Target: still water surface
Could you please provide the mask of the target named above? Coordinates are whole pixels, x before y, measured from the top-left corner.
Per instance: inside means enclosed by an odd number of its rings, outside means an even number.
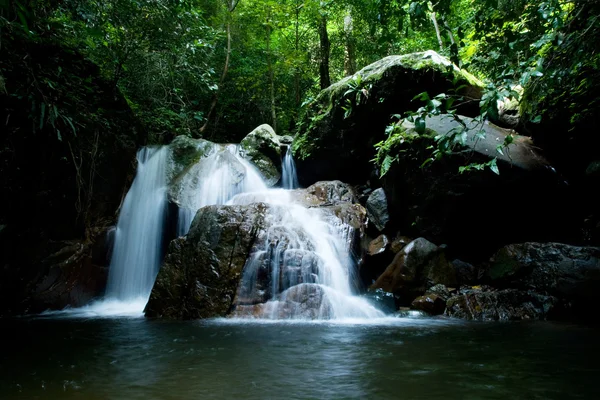
[[[150,321],[140,318],[99,319],[24,318],[0,321],[3,336],[0,357],[0,399],[131,399],[523,399],[600,399],[600,365],[597,358],[600,349],[599,330],[580,326],[546,323],[470,323],[441,319],[389,319],[368,323],[253,323],[225,320],[202,322],[172,322]]]

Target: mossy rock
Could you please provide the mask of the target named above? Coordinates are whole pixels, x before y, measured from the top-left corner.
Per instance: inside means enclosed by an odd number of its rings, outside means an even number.
[[[211,153],[215,147],[215,143],[202,139],[195,139],[182,135],[176,137],[169,146],[171,150],[172,160],[173,161],[170,173],[171,177],[176,176],[194,164],[198,162],[201,158],[205,157]]]
[[[472,75],[454,65],[446,58],[433,51],[417,53],[386,57],[364,68],[352,76],[345,78],[322,91],[308,107],[300,120],[298,132],[293,144],[293,150],[300,176],[301,184],[308,185],[318,180],[340,179],[352,183],[365,181],[370,175],[375,152],[374,145],[385,139],[385,128],[390,122],[391,115],[416,110],[420,105],[411,99],[425,91],[432,97],[440,93],[446,93],[458,86],[462,86],[460,94],[472,100],[480,100],[483,84]],[[468,116],[478,115],[478,101],[466,102],[460,112]],[[342,108],[347,106],[347,99],[353,103],[350,114]],[[357,95],[361,101],[356,104]]]

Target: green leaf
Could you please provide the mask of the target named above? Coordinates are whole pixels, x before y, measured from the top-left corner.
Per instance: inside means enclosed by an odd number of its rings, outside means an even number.
[[[500,174],[497,164],[497,159],[495,158],[489,162],[489,167],[491,171],[498,175]]]
[[[417,117],[419,118],[416,118],[414,123],[415,125],[415,131],[420,134],[422,134],[425,132],[426,126],[425,120],[421,117]]]

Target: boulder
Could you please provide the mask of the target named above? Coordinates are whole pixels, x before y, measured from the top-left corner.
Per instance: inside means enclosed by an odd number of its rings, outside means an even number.
[[[546,319],[554,310],[558,303],[556,298],[539,294],[532,292],[513,289],[496,290],[486,287],[462,288],[458,293],[447,300],[445,315],[470,320],[488,321]]]
[[[404,247],[395,257],[393,261],[371,287],[371,289],[380,288],[397,296],[401,305],[408,305],[416,297],[423,294],[430,287],[437,284],[452,286],[456,285],[456,276],[454,268],[446,259],[444,252],[437,246],[423,238],[417,238]]]
[[[594,308],[595,300],[600,292],[600,248],[574,246],[558,243],[530,243],[525,243],[508,245],[499,250],[492,258],[486,276],[490,283],[496,286],[515,288],[522,290],[530,290],[551,295],[573,302],[573,306],[577,308]]]
[[[186,319],[208,318],[224,316],[230,312],[246,260],[252,248],[258,232],[263,228],[266,210],[268,206],[262,203],[258,203],[245,206],[208,206],[199,210],[186,237],[179,238],[172,241],[155,283],[148,303],[145,310],[145,316],[153,318]]]
[[[402,250],[405,246],[413,240],[413,239],[410,238],[406,236],[402,236],[400,235],[395,238],[392,242],[390,246],[390,250],[395,254],[396,254]]]
[[[369,243],[367,253],[368,255],[373,256],[384,253],[388,249],[389,245],[389,240],[386,235],[380,235]]]
[[[216,146],[215,143],[202,139],[194,139],[184,135],[179,135],[169,145],[171,152],[171,157],[172,161],[171,168],[169,172],[169,179],[175,178],[185,170],[196,164],[199,160],[209,155],[214,151]]]
[[[452,264],[456,271],[457,281],[459,285],[474,285],[479,278],[479,271],[474,265],[457,259],[452,261]]]
[[[424,162],[431,156],[430,146],[435,145],[435,136],[445,135],[462,126],[453,116],[441,115],[426,119],[426,131],[422,134],[417,134],[409,123],[403,126],[411,137],[393,151],[402,155],[390,168],[382,180],[382,185],[387,197],[390,213],[389,229],[400,231],[411,236],[424,236],[435,242],[447,244],[453,256],[472,262],[483,261],[501,246],[514,241],[524,241],[571,240],[579,234],[572,215],[574,208],[570,206],[573,198],[569,188],[528,138],[486,122],[481,125],[469,117],[455,116],[470,129],[464,139],[464,146],[459,144],[453,152],[436,161],[423,166]],[[490,162],[495,158],[497,162],[499,175],[488,168],[459,173],[459,168],[473,163],[477,164]],[[514,142],[500,154],[497,149],[510,134]],[[485,138],[476,137],[480,130],[485,131]],[[501,215],[508,219],[506,223],[498,222]]]
[[[306,189],[306,193],[315,196],[319,201],[319,205],[325,205],[334,204],[342,202],[357,203],[357,198],[355,193],[351,186],[338,180],[333,181],[322,181],[314,183]]]
[[[300,119],[298,134],[292,145],[301,184],[306,185],[319,180],[339,179],[352,183],[364,183],[371,173],[375,144],[385,139],[385,130],[391,115],[412,111],[419,106],[411,101],[419,93],[428,92],[432,97],[440,93],[446,93],[457,84],[462,87],[461,94],[472,101],[480,98],[482,84],[476,78],[452,64],[448,59],[432,51],[386,57],[364,68],[352,76],[347,77],[325,89],[308,105],[306,113]],[[460,112],[474,116],[478,114],[478,101],[466,102]],[[349,115],[342,107],[347,107],[349,101],[352,105]]]
[[[304,283],[292,287],[281,294],[281,299],[276,301],[260,304],[250,305],[238,305],[230,316],[235,317],[249,318],[247,317],[282,319],[306,319],[310,320],[331,318],[332,314],[331,302],[327,299],[326,290],[320,285],[312,283]]]
[[[367,214],[374,225],[380,232],[384,230],[387,225],[389,221],[389,217],[387,200],[384,190],[380,188],[374,191],[370,194],[366,203]]]
[[[281,149],[282,145],[281,138],[276,134],[271,126],[264,124],[256,128],[240,141],[240,148],[242,156],[253,163],[261,172],[265,179],[267,186],[273,186],[281,179],[281,164],[282,154]]]
[[[411,308],[425,312],[432,315],[439,315],[444,313],[446,306],[446,301],[439,296],[435,294],[428,294],[421,296],[417,297],[411,304]]]

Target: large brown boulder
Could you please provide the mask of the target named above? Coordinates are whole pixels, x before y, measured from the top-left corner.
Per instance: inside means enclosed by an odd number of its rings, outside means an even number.
[[[454,267],[448,262],[442,249],[423,238],[418,238],[409,243],[397,254],[392,262],[378,279],[371,285],[370,289],[382,289],[398,296],[400,305],[409,305],[414,298],[422,294],[429,288],[437,284],[441,284],[451,286],[456,284],[456,275]]]
[[[145,311],[147,317],[182,319],[193,319],[226,316],[231,310],[243,268],[259,231],[263,228],[265,215],[268,206],[262,203],[257,203],[246,206],[208,206],[199,210],[186,237],[175,239],[171,244],[155,283]]]

